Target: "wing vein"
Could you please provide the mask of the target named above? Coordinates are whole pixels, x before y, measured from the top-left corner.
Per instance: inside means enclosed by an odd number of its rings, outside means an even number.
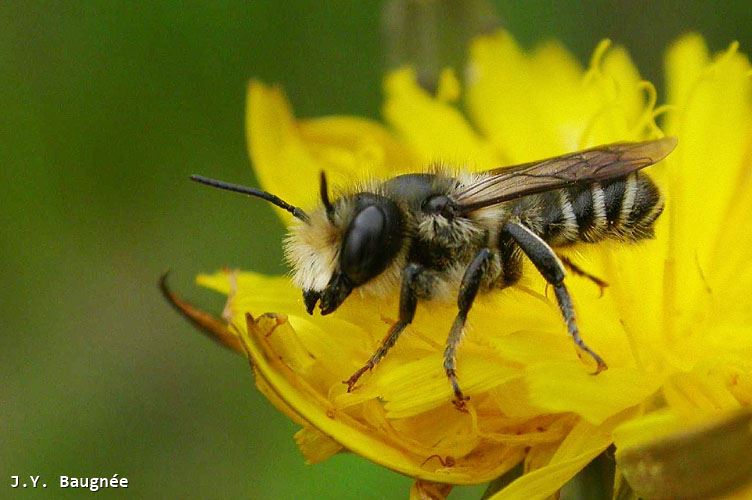
[[[677,142],[675,137],[665,137],[660,139],[641,142],[628,142],[605,145],[544,160],[507,167],[492,169],[481,174],[481,179],[469,185],[461,186],[455,194],[455,200],[463,212],[469,212],[529,195],[563,188],[581,184],[593,183],[621,177],[656,163],[663,159],[675,148]]]

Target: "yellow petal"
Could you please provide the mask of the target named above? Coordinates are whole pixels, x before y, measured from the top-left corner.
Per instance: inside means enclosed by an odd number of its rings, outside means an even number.
[[[514,378],[507,382],[498,386],[490,391],[490,396],[504,415],[513,418],[532,418],[538,416],[547,414],[548,410],[536,405],[532,401],[532,397],[529,388],[524,379],[524,374],[518,378]]]
[[[677,104],[686,102],[690,94],[710,62],[710,55],[704,39],[698,33],[690,33],[676,40],[667,52],[665,58],[666,74],[668,81],[668,102]],[[672,119],[671,114],[667,118]]]
[[[495,349],[500,357],[511,362],[519,363],[523,366],[527,366],[554,361],[570,362],[576,360],[574,346],[570,338],[564,332],[558,331],[563,329],[561,320],[556,311],[551,311],[550,317],[551,325],[549,330],[520,330],[507,335],[492,336],[488,341]],[[530,314],[531,318],[536,315]]]
[[[379,123],[358,117],[329,116],[320,118],[301,120],[299,124],[300,135],[311,154],[331,167],[327,167],[327,176],[332,170],[332,180],[351,183],[353,179],[373,177],[385,178],[401,172],[421,169],[424,165],[410,147],[399,141]]]
[[[305,312],[299,289],[294,288],[287,277],[270,277],[256,273],[220,271],[212,275],[200,275],[197,279],[198,283],[221,293],[229,294],[227,307],[232,317],[232,323],[238,331],[245,323],[245,314],[249,313],[264,321],[269,319],[261,317],[265,313],[273,312],[284,318],[284,323],[292,326],[297,334],[292,336],[271,335],[268,340],[275,348],[284,353],[290,366],[299,373],[313,377],[322,388],[340,387],[342,378],[346,373],[331,371],[336,369],[354,370],[360,367],[359,359],[366,360],[369,353],[363,353],[363,345],[370,335],[358,325],[340,316],[312,317]],[[354,304],[347,307],[358,307]],[[337,331],[338,335],[330,334]]]
[[[612,367],[597,375],[593,375],[584,370],[582,365],[578,363],[557,362],[559,363],[538,364],[527,368],[526,379],[533,403],[552,412],[574,411],[592,424],[599,424],[608,418],[640,403],[657,390],[660,384],[659,378],[635,368],[621,367]]]
[[[266,379],[255,369],[253,369],[257,389],[271,402],[273,406],[295,423],[301,426],[307,425],[305,420],[276,393],[271,387]]]
[[[242,331],[241,337],[256,368],[269,383],[271,389],[310,423],[336,441],[348,443],[348,447],[353,451],[380,463],[386,462],[405,473],[413,472],[414,466],[405,455],[393,447],[387,446],[372,436],[367,429],[335,408],[308,385],[306,381],[295,376],[294,372],[286,365],[264,340],[267,332],[263,330],[258,330],[256,324],[249,321],[249,331]],[[290,325],[282,324],[278,328],[288,330]],[[293,335],[289,331],[285,335]]]
[[[615,347],[608,355],[621,354],[623,362],[627,362],[627,354],[642,371],[659,372],[663,369],[665,355],[675,346],[666,344],[663,336],[654,333],[663,330],[665,313],[663,305],[664,293],[664,269],[668,247],[667,220],[663,217],[658,220],[655,239],[632,245],[609,243],[600,244],[598,259],[604,267],[609,284],[606,294],[608,304],[604,305],[602,300],[589,302],[589,308],[582,308],[583,330],[595,343],[604,335],[620,334],[624,337],[609,338],[605,344]],[[608,320],[601,320],[601,325],[587,324],[591,314],[598,318],[597,311],[604,311]],[[608,358],[609,366],[614,364]]]
[[[402,69],[388,74],[385,80],[386,99],[383,111],[386,121],[415,149],[426,164],[435,163],[447,163],[451,165],[466,166],[472,170],[487,169],[499,164],[488,143],[475,133],[460,112],[447,103],[436,99],[419,87],[414,70]]]
[[[288,103],[280,88],[268,87],[258,82],[252,81],[248,87],[246,117],[247,139],[256,177],[263,188],[281,197],[290,203],[304,207],[312,206],[316,199],[316,190],[310,188],[315,182],[324,165],[316,160],[307,150],[296,129],[295,119]],[[274,209],[286,220],[291,220],[290,215],[279,208]],[[309,179],[309,182],[295,182],[300,179]]]
[[[737,185],[748,176],[749,167],[744,155],[748,153],[752,111],[752,83],[749,76],[751,66],[746,57],[738,53],[735,45],[707,62],[707,50],[693,35],[680,41],[668,52],[668,86],[677,111],[667,114],[666,132],[679,137],[679,146],[667,160],[670,166],[669,192],[672,200],[668,209],[671,234],[666,283],[673,289],[667,290],[670,332],[692,331],[701,302],[707,301],[707,276],[714,276],[716,269],[723,266],[729,254],[749,255],[749,238],[719,239],[728,230],[727,219],[736,202]],[[685,67],[695,78],[690,83],[684,72]],[[726,243],[722,248],[714,246],[715,241]],[[672,288],[681,281],[681,290]]]
[[[556,452],[561,443],[545,443],[541,445],[532,446],[525,457],[524,468],[524,472],[526,474],[544,467],[551,461],[551,459]]]
[[[352,179],[361,179],[371,176],[386,176],[398,169],[414,169],[419,161],[410,150],[395,139],[379,124],[365,119],[354,117],[333,117],[296,121],[288,102],[280,89],[253,81],[249,84],[246,115],[248,146],[256,175],[262,187],[291,203],[305,208],[314,206],[318,200],[317,182],[321,171],[325,171],[334,186],[352,183]],[[280,209],[275,209],[288,221],[291,216]]]
[[[461,90],[460,83],[453,69],[449,68],[445,68],[439,75],[439,79],[438,88],[436,94],[437,100],[450,103],[457,101],[461,94]]]
[[[412,477],[443,483],[460,484],[471,484],[490,480],[508,470],[520,459],[521,449],[501,447],[481,448],[469,456],[458,458],[454,465],[439,467],[426,461],[429,457],[417,454],[401,440],[392,440],[388,434],[379,433],[347,412],[336,407],[319,388],[312,386],[309,379],[298,374],[289,366],[285,354],[275,350],[269,338],[274,320],[273,335],[289,338],[297,334],[282,317],[265,316],[256,321],[249,318],[248,329],[241,329],[241,337],[256,370],[268,383],[269,388],[308,423],[346,448],[370,460]]]
[[[637,138],[643,130],[638,126],[644,113],[645,101],[637,72],[623,49],[601,50],[587,75],[575,58],[558,43],[550,42],[542,45],[531,54],[526,54],[507,32],[478,38],[472,45],[467,88],[469,112],[483,133],[489,137],[507,163],[531,161],[605,143]]]
[[[230,295],[233,288],[239,292],[230,297],[234,303],[234,315],[241,319],[240,323],[243,324],[245,311],[255,314],[276,311],[288,313],[304,312],[301,293],[291,285],[290,279],[284,276],[269,276],[252,272],[239,272],[222,270],[211,274],[202,274],[197,277],[197,283],[225,295]]]
[[[618,449],[635,447],[659,439],[676,431],[682,421],[678,416],[667,408],[663,408],[658,410],[628,421],[616,427],[612,433],[614,442]]]
[[[530,449],[526,459],[526,464],[530,463],[530,453],[533,453],[533,449],[538,448],[542,445],[554,445],[554,450],[573,428],[575,422],[580,420],[575,416],[570,414],[558,415],[543,415],[539,412],[535,417],[519,418],[486,416],[483,420],[478,421],[480,436],[498,443],[510,445],[522,445]]]
[[[676,414],[685,416],[686,418],[697,417],[720,411],[727,411],[739,409],[739,402],[730,390],[722,373],[714,372],[699,366],[692,372],[675,374],[664,383],[662,391],[667,404]]]
[[[526,473],[506,487],[492,496],[490,500],[497,500],[531,498],[544,498],[553,494],[611,444],[610,429],[614,424],[599,428],[582,420],[561,444],[546,465]]]
[[[565,122],[574,119],[570,110],[559,108],[553,117],[545,115],[552,108],[545,103],[562,100],[562,106],[577,106],[567,99],[561,99],[560,89],[578,85],[582,71],[575,59],[560,47],[552,44],[546,49],[544,58],[554,63],[554,67],[547,69],[558,77],[546,80],[561,82],[561,86],[553,90],[550,85],[534,79],[539,67],[523,53],[513,38],[506,31],[498,34],[477,39],[471,47],[470,63],[468,71],[467,98],[469,112],[483,133],[491,139],[496,147],[504,156],[504,163],[508,164],[534,160],[562,153],[565,148],[575,149],[579,137],[565,138],[571,133]],[[542,93],[554,90],[541,102]]]
[[[382,399],[386,401],[385,408],[389,417],[398,418],[413,415],[443,405],[452,398],[452,393],[443,368],[443,353],[436,352],[410,363],[402,363],[398,366],[385,367],[378,372],[378,377],[374,382]],[[458,368],[464,393],[471,398],[507,381],[519,377],[519,370],[502,364],[496,356],[471,351],[466,346]]]

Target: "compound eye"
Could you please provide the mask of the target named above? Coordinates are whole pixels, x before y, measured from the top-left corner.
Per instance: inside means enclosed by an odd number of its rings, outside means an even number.
[[[384,244],[384,236],[386,225],[386,219],[382,210],[375,206],[369,206],[362,210],[352,221],[344,239],[340,259],[340,264],[342,272],[347,275],[350,280],[357,284],[363,283],[385,268],[386,262],[382,266],[383,256],[381,248]]]

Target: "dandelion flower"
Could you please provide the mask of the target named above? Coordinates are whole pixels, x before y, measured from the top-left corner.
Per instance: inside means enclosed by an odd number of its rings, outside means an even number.
[[[698,35],[684,36],[667,51],[668,103],[657,108],[655,87],[641,79],[625,49],[602,42],[585,70],[558,42],[544,43],[531,52],[521,50],[509,34],[502,32],[474,40],[463,86],[452,71],[444,71],[435,96],[422,89],[409,67],[385,76],[384,125],[357,117],[337,116],[296,120],[281,90],[254,81],[249,85],[247,115],[249,150],[263,188],[305,208],[316,205],[318,172],[325,171],[336,188],[363,177],[388,178],[399,173],[416,172],[437,161],[474,171],[539,159],[610,142],[645,140],[666,135],[678,136],[679,146],[669,158],[646,171],[666,197],[666,211],[656,225],[654,239],[635,245],[612,243],[578,246],[567,256],[610,285],[602,296],[592,282],[570,275],[567,282],[574,298],[580,329],[589,345],[608,362],[609,369],[593,377],[576,355],[553,299],[545,296],[545,283],[527,262],[521,285],[485,295],[476,300],[458,356],[458,375],[470,399],[467,412],[456,411],[442,365],[442,349],[457,308],[453,302],[420,304],[415,319],[381,363],[349,394],[341,382],[364,364],[397,316],[397,295],[381,298],[353,295],[332,316],[307,315],[299,292],[288,277],[224,271],[198,277],[200,284],[228,295],[227,327],[182,304],[184,309],[228,345],[250,357],[259,390],[302,428],[294,437],[307,461],[317,463],[345,449],[416,479],[415,491],[426,488],[445,493],[448,485],[488,482],[522,462],[525,472],[493,498],[530,498],[551,495],[614,442],[626,479],[639,483],[640,450],[657,440],[716,422],[752,404],[752,234],[747,214],[752,213],[752,116],[749,60],[734,46],[712,57]],[[284,222],[291,222],[290,215],[280,210]]]

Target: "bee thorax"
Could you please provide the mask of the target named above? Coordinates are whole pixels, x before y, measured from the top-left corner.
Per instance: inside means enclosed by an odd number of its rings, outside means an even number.
[[[441,215],[430,215],[423,218],[418,224],[417,231],[419,239],[432,242],[439,245],[452,248],[468,245],[470,243],[476,243],[482,240],[485,232],[483,228],[470,220],[465,218],[459,217],[448,219]]]

